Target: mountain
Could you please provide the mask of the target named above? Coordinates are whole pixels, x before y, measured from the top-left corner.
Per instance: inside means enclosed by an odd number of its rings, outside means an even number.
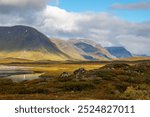
[[[138,57],[150,57],[149,55],[143,54],[132,54],[133,56]]]
[[[77,60],[106,60],[114,58],[108,51],[99,44],[96,44],[95,42],[83,39],[71,39],[67,40],[55,39],[51,39],[53,43],[54,42],[56,44],[59,49],[73,58]]]
[[[43,34],[37,30],[31,27],[25,26],[14,26],[12,27],[0,27],[0,58],[6,58],[10,57],[26,59],[35,60],[45,59],[56,60],[65,60],[69,59],[69,56],[65,54],[60,50],[57,47],[54,43],[50,41],[48,37],[47,37]]]
[[[126,48],[122,47],[106,47],[107,50],[114,56],[118,58],[128,58],[132,57],[132,55]]]

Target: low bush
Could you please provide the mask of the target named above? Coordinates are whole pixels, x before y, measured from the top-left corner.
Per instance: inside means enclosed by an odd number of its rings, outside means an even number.
[[[63,85],[63,89],[66,91],[79,91],[90,90],[95,88],[95,85],[93,83],[89,82],[67,82]]]
[[[14,82],[10,79],[2,78],[0,78],[0,86],[7,85],[12,85],[13,83]]]
[[[142,85],[144,84],[140,85],[139,85],[135,87],[131,86],[127,88],[124,92],[121,97],[125,99],[148,99],[149,101],[150,97],[150,87],[146,85]]]

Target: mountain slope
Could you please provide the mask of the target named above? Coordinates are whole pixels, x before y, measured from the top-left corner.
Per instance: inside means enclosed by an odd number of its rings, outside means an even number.
[[[60,60],[64,60],[69,58],[69,56],[68,56],[59,50],[55,44],[50,41],[48,37],[45,36],[45,35],[33,28],[25,26],[14,26],[12,27],[0,27],[0,57],[10,57],[27,59],[31,59],[36,60],[43,59]]]
[[[128,50],[123,47],[106,47],[107,50],[114,56],[118,58],[127,58],[132,57],[132,55]]]
[[[105,60],[109,59],[114,58],[107,50],[100,45],[95,43],[95,42],[83,39],[82,40],[76,39],[65,40],[57,39],[52,39],[52,43],[53,41],[61,51],[62,50],[65,54],[66,53],[73,58],[77,60]]]

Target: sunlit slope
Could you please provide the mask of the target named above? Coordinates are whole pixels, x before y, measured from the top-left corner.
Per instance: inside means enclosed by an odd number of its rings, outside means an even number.
[[[81,39],[83,40],[75,39],[66,40],[56,39],[51,39],[53,43],[54,42],[57,46],[58,48],[65,53],[66,53],[73,58],[79,60],[109,60],[113,58],[114,58],[108,51],[99,44],[97,44],[92,41],[86,40]]]
[[[52,42],[50,41],[48,37],[45,36],[45,35],[33,28],[25,26],[16,26],[12,27],[0,27],[0,57],[3,58],[11,57],[14,58],[19,58],[33,60],[49,59],[50,60],[66,60],[70,59],[70,57],[58,49],[56,45]]]
[[[1,59],[4,58],[2,59],[7,58],[11,58],[9,57],[14,58],[22,59],[31,60],[36,60],[34,61],[41,60],[46,60],[61,61],[68,60],[64,55],[60,54],[61,55],[57,55],[50,53],[45,53],[38,51],[40,52],[36,51],[18,51],[16,52],[0,52],[0,57]]]

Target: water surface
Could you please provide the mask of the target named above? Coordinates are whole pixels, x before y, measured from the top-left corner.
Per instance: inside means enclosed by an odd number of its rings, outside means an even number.
[[[15,82],[20,82],[26,80],[31,80],[38,79],[41,74],[42,73],[33,73],[33,70],[32,72],[31,67],[14,66],[10,66],[0,65],[0,78],[7,78],[11,79]]]
[[[39,74],[26,74],[16,75],[12,75],[5,78],[13,79],[11,80],[14,82],[19,82],[27,80],[31,80],[38,79],[41,74],[42,73],[37,73]]]

